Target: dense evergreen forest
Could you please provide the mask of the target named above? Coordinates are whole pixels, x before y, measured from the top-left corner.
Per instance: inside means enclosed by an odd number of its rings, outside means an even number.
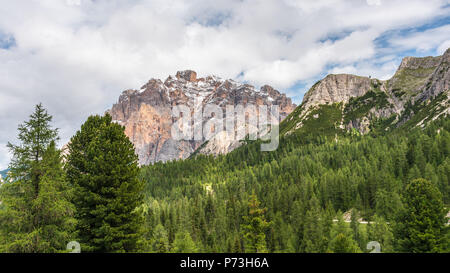
[[[259,142],[249,143],[227,155],[216,157],[199,155],[191,159],[166,163],[159,163],[142,168],[141,178],[146,181],[146,195],[145,206],[147,237],[152,243],[152,251],[249,252],[276,252],[368,252],[366,246],[369,241],[379,241],[383,252],[415,252],[432,251],[427,247],[414,249],[414,244],[426,244],[425,241],[403,242],[404,237],[414,237],[399,223],[417,204],[409,204],[407,198],[408,189],[412,192],[412,182],[420,181],[428,186],[433,195],[428,194],[428,202],[440,200],[450,205],[450,133],[450,120],[446,118],[435,122],[425,129],[418,128],[410,131],[397,130],[389,133],[375,133],[365,136],[351,134],[329,137],[317,135],[294,135],[281,139],[280,147],[274,152],[259,152]],[[441,227],[437,226],[430,236],[441,245],[433,251],[449,251],[448,229],[443,229],[443,213],[438,210]],[[258,240],[247,238],[249,227],[260,236]],[[342,219],[346,211],[347,221]]]
[[[300,133],[282,137],[279,148],[273,152],[260,152],[260,141],[245,140],[245,145],[228,154],[216,157],[197,155],[190,159],[139,167],[133,145],[125,135],[123,127],[113,122],[110,115],[89,117],[72,139],[64,155],[56,147],[59,132],[51,126],[52,117],[39,103],[29,120],[19,125],[18,144],[8,144],[13,156],[7,181],[0,186],[0,252],[40,253],[45,252],[67,252],[67,242],[78,241],[83,252],[259,252],[327,252],[332,253],[355,252],[368,252],[367,243],[373,241],[380,243],[382,252],[450,252],[449,230],[446,217],[450,200],[450,118],[438,119],[425,128],[392,131],[374,130],[371,134],[363,136],[353,132],[340,134],[319,132],[315,134]]]

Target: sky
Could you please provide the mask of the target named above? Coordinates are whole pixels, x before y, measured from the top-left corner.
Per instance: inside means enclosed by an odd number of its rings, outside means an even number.
[[[215,75],[248,83],[257,87],[268,84],[285,93],[297,104],[301,103],[303,96],[314,83],[330,73],[348,73],[374,77],[384,80],[392,76],[404,56],[440,56],[450,45],[450,0],[213,0],[16,0],[1,2],[0,12],[0,170],[6,168],[10,158],[6,146],[8,142],[16,143],[17,126],[29,117],[37,103],[42,102],[54,119],[53,126],[60,128],[61,144],[66,143],[90,114],[102,114],[114,104],[124,89],[138,89],[152,78],[164,79],[180,70],[193,69],[201,76]]]

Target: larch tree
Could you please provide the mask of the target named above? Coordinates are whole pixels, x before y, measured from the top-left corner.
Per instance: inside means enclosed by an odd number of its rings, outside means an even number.
[[[74,238],[75,219],[73,217],[75,208],[71,202],[71,190],[62,167],[62,160],[61,153],[56,147],[55,143],[58,139],[58,130],[51,127],[52,116],[47,113],[42,104],[38,104],[29,120],[19,126],[18,139],[20,143],[16,145],[9,142],[8,146],[13,156],[9,175],[10,181],[0,188],[0,198],[2,202],[0,212],[0,230],[3,240],[0,250],[7,252],[24,253],[45,253],[64,252],[67,244]]]
[[[265,233],[271,224],[265,220],[265,215],[267,208],[260,208],[260,203],[257,198],[256,194],[253,193],[250,197],[249,205],[249,212],[248,216],[243,216],[244,224],[240,227],[244,238],[244,247],[246,253],[263,253],[267,252],[266,234]]]

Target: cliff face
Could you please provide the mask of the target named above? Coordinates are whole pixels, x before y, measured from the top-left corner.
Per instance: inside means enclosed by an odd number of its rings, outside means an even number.
[[[179,119],[172,117],[172,107],[176,105],[186,105],[193,111],[207,104],[214,104],[220,106],[225,114],[226,105],[245,105],[249,104],[260,105],[279,105],[281,118],[286,117],[296,107],[286,95],[281,93],[269,86],[263,86],[260,90],[256,90],[253,86],[236,82],[232,80],[225,80],[215,76],[210,76],[203,78],[197,78],[197,72],[188,70],[179,72],[174,76],[169,76],[164,82],[157,79],[152,79],[139,90],[127,90],[123,92],[118,101],[109,112],[115,121],[124,126],[126,134],[134,144],[138,155],[140,164],[149,164],[153,162],[187,158],[203,144],[205,140],[183,140],[179,141],[172,139],[171,132],[172,125]],[[202,153],[215,154],[228,152],[238,146],[236,142],[219,136],[212,141],[203,145]],[[219,140],[220,145],[216,147],[211,145]]]
[[[302,104],[281,125],[283,133],[288,135],[298,131],[313,120],[318,120],[326,107],[334,107],[333,121],[326,124],[333,126],[336,131],[347,131],[355,129],[362,134],[366,134],[373,128],[388,130],[407,124],[409,126],[423,126],[428,122],[449,113],[450,49],[448,49],[443,56],[418,58],[414,57],[405,57],[394,76],[389,80],[385,81],[352,75],[343,74],[337,75],[329,75],[317,83],[306,93]],[[321,125],[316,123],[316,127]]]
[[[342,102],[346,103],[353,97],[358,97],[362,96],[370,89],[372,81],[371,79],[354,75],[342,74],[336,75],[332,74],[316,84],[311,91],[304,95],[303,108],[309,108],[317,105],[338,103]]]

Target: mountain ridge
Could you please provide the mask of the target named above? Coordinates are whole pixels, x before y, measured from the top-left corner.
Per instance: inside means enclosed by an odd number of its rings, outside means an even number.
[[[243,143],[232,139],[225,133],[216,134],[211,140],[174,140],[171,136],[171,127],[179,119],[172,117],[171,108],[177,105],[187,105],[193,111],[209,103],[219,105],[225,111],[226,105],[251,104],[280,105],[281,121],[280,127],[281,137],[293,134],[318,134],[333,136],[348,132],[353,132],[364,135],[372,131],[388,131],[404,126],[414,127],[419,126],[424,127],[428,122],[449,114],[450,56],[450,48],[442,56],[412,57],[404,57],[398,69],[391,79],[385,80],[349,74],[330,74],[313,85],[305,95],[302,104],[298,107],[284,94],[267,85],[262,86],[259,91],[251,85],[215,76],[197,77],[197,73],[191,70],[179,71],[165,80],[151,79],[138,90],[129,89],[124,91],[115,105],[108,111],[116,122],[125,127],[125,132],[135,146],[141,165],[180,159],[185,159],[197,154],[226,154],[241,146]]]
[[[175,76],[169,76],[164,82],[159,79],[152,79],[138,90],[125,90],[119,98],[118,102],[108,111],[116,122],[124,126],[126,134],[134,144],[138,155],[140,164],[144,165],[160,161],[167,161],[187,158],[203,145],[205,149],[203,153],[217,154],[229,152],[240,145],[239,141],[226,138],[216,138],[217,142],[213,141],[204,146],[205,140],[174,140],[171,136],[171,127],[179,119],[172,116],[172,107],[178,105],[187,105],[193,112],[208,104],[215,104],[222,108],[224,113],[227,105],[279,105],[281,118],[286,117],[297,106],[285,95],[268,85],[264,85],[258,90],[251,85],[237,82],[230,79],[225,79],[215,76],[209,76],[199,79],[196,72],[191,70],[177,71]],[[212,118],[203,119],[204,123]]]
[[[384,81],[372,78],[347,74],[331,74],[314,84],[305,95],[302,103],[281,125],[283,135],[289,135],[301,129],[305,123],[320,116],[320,108],[334,106],[340,117],[334,121],[335,130],[350,131],[355,129],[361,134],[368,134],[376,121],[383,120],[384,124],[382,129],[387,130],[397,128],[409,122],[411,126],[425,126],[425,123],[440,116],[449,114],[449,95],[450,75],[449,71],[450,57],[450,48],[442,56],[432,57],[404,57],[398,69],[391,79]],[[415,121],[416,114],[420,114],[422,119]],[[425,109],[428,113],[423,113]]]

